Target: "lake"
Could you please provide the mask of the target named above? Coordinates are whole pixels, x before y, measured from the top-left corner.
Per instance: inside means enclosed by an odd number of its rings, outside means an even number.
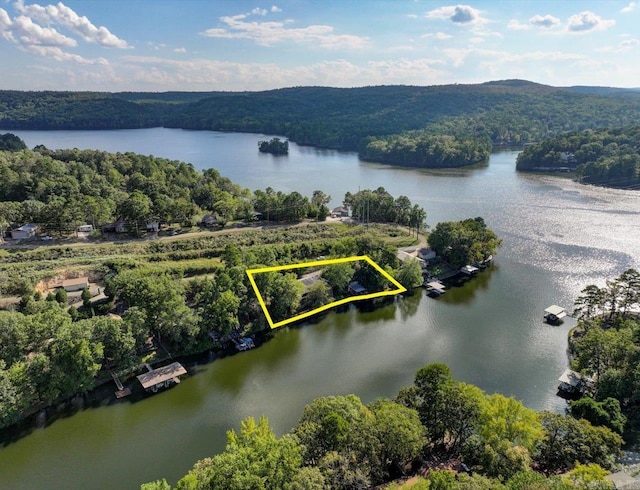
[[[140,483],[165,477],[173,484],[198,460],[223,450],[226,432],[246,417],[266,415],[279,434],[296,424],[304,405],[319,396],[354,393],[368,403],[379,397],[393,397],[401,387],[411,383],[416,370],[431,361],[449,364],[456,378],[477,385],[487,391],[513,395],[531,408],[563,411],[565,403],[555,395],[558,377],[567,365],[566,338],[572,319],[557,328],[542,323],[543,309],[555,303],[572,310],[573,300],[586,284],[601,284],[631,267],[640,268],[640,193],[578,185],[565,176],[515,173],[516,151],[494,152],[487,164],[472,168],[434,171],[400,168],[358,161],[357,154],[290,145],[290,155],[281,157],[258,153],[257,142],[272,136],[155,128],[139,130],[99,131],[11,131],[24,139],[30,148],[41,143],[50,148],[76,147],[148,154],[190,162],[198,169],[215,168],[235,182],[254,190],[268,186],[287,192],[296,190],[308,196],[317,188],[332,196],[332,207],[340,204],[345,192],[382,186],[395,196],[403,194],[426,209],[430,227],[441,221],[481,216],[504,242],[493,267],[477,278],[435,300],[421,292],[367,314],[352,307],[345,313],[331,313],[316,322],[280,330],[273,340],[258,349],[197,366],[179,386],[158,395],[137,400],[110,401],[58,420],[0,448],[0,487],[13,489],[74,488],[138,488]]]

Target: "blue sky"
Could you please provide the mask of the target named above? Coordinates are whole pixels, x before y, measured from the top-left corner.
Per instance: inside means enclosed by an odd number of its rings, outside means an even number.
[[[567,0],[438,2],[429,0],[254,0],[67,0],[58,3],[0,0],[0,89],[41,90],[156,91],[262,90],[283,87],[310,85],[345,87],[390,84],[430,85],[452,83],[475,83],[498,79],[519,78],[556,86],[583,85],[640,87],[640,0],[608,1]]]

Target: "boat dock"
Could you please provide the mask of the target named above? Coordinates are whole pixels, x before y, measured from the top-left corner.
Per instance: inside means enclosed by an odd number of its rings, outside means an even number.
[[[169,387],[180,382],[179,376],[183,375],[187,373],[186,369],[178,362],[175,362],[166,366],[155,369],[152,369],[147,363],[145,365],[149,371],[148,372],[137,376],[138,381],[147,392],[156,392],[160,389]]]
[[[427,293],[438,296],[444,294],[446,289],[444,285],[438,281],[432,281],[425,284],[426,289]]]
[[[130,388],[125,388],[121,382],[118,376],[110,369],[109,371],[112,378],[118,389],[115,393],[116,398],[120,399],[121,398],[128,396],[132,393],[131,392]]]
[[[544,310],[545,315],[544,316],[544,320],[548,323],[560,323],[567,315],[565,309],[557,305],[552,305]]]

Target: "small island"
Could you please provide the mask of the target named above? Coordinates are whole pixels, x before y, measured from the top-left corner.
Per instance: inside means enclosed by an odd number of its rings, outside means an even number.
[[[287,140],[283,141],[276,137],[268,141],[263,140],[258,142],[259,151],[263,153],[270,153],[276,155],[288,155],[289,151],[289,144]]]

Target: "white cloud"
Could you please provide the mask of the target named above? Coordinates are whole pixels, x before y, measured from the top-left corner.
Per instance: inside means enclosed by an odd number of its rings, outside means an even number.
[[[301,28],[287,28],[283,22],[245,22],[246,15],[236,15],[219,18],[226,27],[209,29],[200,34],[208,37],[232,39],[248,39],[259,45],[268,46],[287,41],[307,44],[312,43],[320,47],[330,49],[361,49],[368,45],[368,38],[345,34],[334,34],[333,27],[325,25],[312,25]]]
[[[450,39],[454,37],[455,36],[446,33],[440,32],[436,32],[438,33],[428,33],[421,36],[421,38],[433,38],[437,40],[442,41]]]
[[[75,40],[64,35],[52,28],[44,28],[37,24],[33,23],[32,19],[23,15],[14,18],[11,29],[15,37],[20,44],[27,45],[56,46],[73,47],[78,44]]]
[[[537,14],[529,19],[528,23],[524,24],[515,19],[511,19],[506,27],[511,30],[529,30],[533,28],[545,29],[550,29],[561,25],[560,19],[548,14],[544,16]]]
[[[511,19],[506,27],[511,30],[528,30],[532,27],[528,24],[523,24],[519,22],[519,21],[515,19]]]
[[[179,48],[177,48],[173,49],[173,52],[180,53],[186,53],[187,51],[187,49],[183,47]]]
[[[16,9],[23,14],[41,23],[52,24],[56,24],[65,27],[81,37],[86,41],[99,44],[106,47],[127,48],[128,46],[127,42],[112,34],[105,26],[97,27],[85,16],[80,16],[72,9],[66,6],[61,1],[56,5],[49,5],[43,6],[36,4],[24,5],[23,0],[18,0],[15,4]]]
[[[560,19],[548,14],[544,16],[538,15],[533,16],[529,20],[529,24],[533,25],[533,26],[546,29],[554,27],[560,25]]]
[[[273,5],[270,10],[273,13],[282,12],[282,9],[281,9],[275,5]]]
[[[472,44],[479,44],[484,42],[485,40],[484,38],[480,37],[473,37],[469,39],[469,42]]]
[[[14,41],[13,35],[11,31],[11,27],[13,23],[10,18],[8,14],[4,9],[0,8],[0,33],[6,40],[10,41]]]
[[[425,16],[429,19],[434,19],[449,20],[454,23],[459,24],[467,24],[471,25],[478,24],[482,24],[489,21],[481,15],[481,11],[468,5],[457,5],[455,6],[444,6],[427,12]]]
[[[620,47],[623,48],[627,49],[636,46],[640,45],[640,39],[634,38],[630,39],[623,40],[620,44]]]
[[[156,57],[127,56],[122,59],[127,63],[128,78],[148,88],[167,89],[178,86],[192,90],[261,90],[286,86],[315,85],[342,87],[396,83],[425,85],[444,82],[447,73],[433,66],[443,65],[442,60],[430,59],[394,59],[369,62],[364,65],[358,65],[345,60],[326,61],[292,68],[283,68],[275,64],[267,63],[238,63],[201,59],[183,60],[167,59]]]
[[[579,33],[584,32],[600,30],[604,30],[616,24],[614,19],[607,20],[603,19],[594,13],[589,11],[584,11],[569,17],[567,23],[567,27],[569,32]]]
[[[19,47],[25,51],[39,55],[55,61],[62,62],[70,61],[76,63],[84,65],[92,65],[96,64],[105,65],[109,64],[107,60],[103,58],[93,59],[88,59],[76,54],[69,53],[56,46],[49,46],[35,45],[22,45]]]
[[[256,6],[251,12],[252,14],[257,15],[265,16],[268,12],[266,9],[257,8]]]
[[[634,1],[631,1],[626,7],[622,8],[620,12],[623,13],[629,13],[633,11],[637,5],[638,4]]]

